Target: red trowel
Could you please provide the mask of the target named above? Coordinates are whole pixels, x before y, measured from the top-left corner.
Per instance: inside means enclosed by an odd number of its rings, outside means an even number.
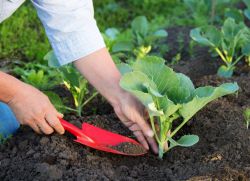
[[[140,143],[130,138],[114,133],[108,131],[89,124],[87,123],[83,123],[82,125],[82,129],[80,129],[72,124],[62,119],[60,119],[60,121],[65,130],[76,136],[77,139],[75,141],[82,144],[101,151],[110,152],[116,154],[118,154],[130,156],[138,156],[146,154],[147,152]],[[122,149],[123,146],[130,147],[126,149]]]

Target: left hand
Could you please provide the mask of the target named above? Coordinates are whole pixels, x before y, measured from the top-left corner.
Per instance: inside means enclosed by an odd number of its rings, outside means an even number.
[[[134,134],[138,140],[145,148],[145,149],[149,149],[149,145],[153,150],[156,154],[158,151],[158,147],[153,136],[153,132],[151,128],[144,118],[144,106],[133,96],[127,92],[122,89],[119,84],[121,77],[119,70],[118,70],[106,48],[103,48],[93,53],[74,62],[74,64],[81,73],[97,90],[99,92],[108,100],[114,109],[117,115],[124,125],[128,127]]]

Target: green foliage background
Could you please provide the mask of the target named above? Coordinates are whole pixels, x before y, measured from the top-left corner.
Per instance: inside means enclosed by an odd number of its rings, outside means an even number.
[[[45,54],[50,50],[50,46],[41,23],[36,14],[35,9],[29,1],[19,9],[7,20],[0,24],[0,59],[11,59],[15,58],[16,59],[29,60],[42,59]]]
[[[42,25],[31,2],[28,1],[18,9],[11,17],[0,24],[0,60],[17,59],[24,61],[40,61],[43,57],[51,48]],[[131,21],[135,16],[144,14],[158,26],[160,25],[165,26],[167,22],[166,16],[172,14],[173,8],[177,6],[180,0],[160,0],[156,1],[152,0],[125,0],[127,1],[119,0],[94,0],[95,12],[95,17],[102,32],[109,27],[115,27],[124,28],[129,26]]]
[[[121,30],[130,27],[131,20],[137,16],[144,15],[148,18],[152,29],[157,28],[162,28],[179,25],[190,26],[199,26],[207,23],[209,15],[205,12],[198,11],[198,16],[194,17],[187,6],[185,6],[184,0],[93,0],[95,9],[95,16],[99,27],[102,32],[109,27],[115,27]],[[36,11],[30,1],[28,1],[7,20],[0,24],[0,60],[13,59],[24,61],[41,61],[43,57],[51,48],[40,21],[37,16]],[[240,1],[238,0],[232,0],[231,3]],[[203,10],[207,5],[203,3]],[[228,0],[217,0],[227,2]],[[220,10],[219,12],[224,12]]]

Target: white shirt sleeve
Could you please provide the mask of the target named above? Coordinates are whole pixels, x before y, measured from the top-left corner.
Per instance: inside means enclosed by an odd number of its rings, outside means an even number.
[[[106,46],[101,34],[96,24],[94,17],[94,12],[92,0],[34,0],[32,1],[45,28],[46,33],[49,39],[55,53],[61,65],[69,63],[86,56]]]
[[[24,3],[25,0],[0,0],[0,23],[1,23],[6,19],[12,15],[16,10],[20,6]]]

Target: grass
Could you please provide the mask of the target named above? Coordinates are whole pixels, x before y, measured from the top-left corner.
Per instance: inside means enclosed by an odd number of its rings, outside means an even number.
[[[30,2],[27,2],[11,16],[11,17],[0,24],[0,59],[13,59],[30,60],[30,61],[42,59],[45,54],[51,49],[43,28],[40,21],[37,16],[35,9]]]
[[[192,14],[189,8],[184,5],[183,0],[159,0],[155,1],[151,0],[94,0],[95,16],[98,25],[101,31],[111,27],[115,27],[121,30],[123,30],[130,27],[130,23],[133,18],[140,15],[145,15],[151,23],[152,29],[163,28],[173,26],[193,26],[201,23],[203,18],[207,19],[208,15],[204,13],[198,16],[197,19],[192,18]],[[51,48],[43,27],[36,13],[37,12],[29,0],[14,13],[14,15],[5,21],[0,26],[0,61],[8,59],[11,60],[15,59],[23,61],[41,61],[45,55]],[[237,2],[240,0],[232,0],[232,2]]]

